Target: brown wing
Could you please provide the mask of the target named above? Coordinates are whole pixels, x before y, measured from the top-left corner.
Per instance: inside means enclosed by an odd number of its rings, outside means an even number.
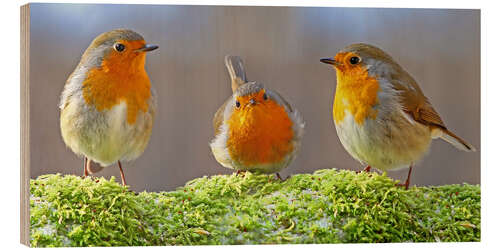
[[[439,137],[461,150],[468,151],[476,151],[476,149],[470,144],[447,129],[444,123],[436,111],[425,96],[413,78],[405,71],[401,70],[402,74],[394,77],[391,79],[401,79],[401,81],[392,81],[393,85],[396,90],[400,91],[402,105],[405,112],[411,115],[414,120],[430,127],[439,129],[442,133]]]
[[[61,110],[65,109],[68,105],[68,101],[71,97],[74,94],[69,91],[68,90],[68,86],[75,73],[76,69],[70,74],[70,75],[66,81],[63,90],[62,94],[61,92],[59,107]]]
[[[232,99],[232,96],[225,101],[223,105],[222,104],[216,112],[213,119],[214,135],[217,136],[220,132],[219,130],[224,120],[224,112],[227,105]]]
[[[425,96],[420,88],[412,77],[408,73],[402,70],[396,74],[399,74],[394,76],[393,75],[392,79],[402,79],[399,81],[393,81],[392,83],[395,89],[399,91],[400,93],[402,105],[405,112],[411,115],[414,120],[425,125],[435,127],[439,127],[445,129],[447,128],[437,112],[432,106],[428,99]]]

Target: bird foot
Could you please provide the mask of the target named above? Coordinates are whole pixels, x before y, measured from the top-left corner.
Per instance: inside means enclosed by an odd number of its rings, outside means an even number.
[[[403,183],[399,183],[395,184],[395,186],[402,187],[404,187],[406,191],[407,189],[408,191],[409,185],[409,183],[407,182]]]
[[[241,178],[245,177],[245,175],[246,171],[242,170],[237,170],[236,173],[237,176],[240,175],[243,177]]]
[[[287,176],[287,177],[283,179],[278,172],[277,174],[276,172],[276,179],[282,181],[282,182],[285,181],[291,177],[289,176]]]
[[[358,174],[362,172],[362,171],[366,172],[370,172],[371,170],[371,166],[368,166],[363,169],[365,170],[360,171],[356,171],[356,174]]]
[[[411,175],[412,171],[413,165],[410,165],[408,175],[406,181],[403,183],[397,183],[396,186],[406,187],[404,188],[407,190],[408,190],[410,182]]]

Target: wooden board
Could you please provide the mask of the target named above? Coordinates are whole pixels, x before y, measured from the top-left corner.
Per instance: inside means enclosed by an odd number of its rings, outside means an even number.
[[[30,158],[29,135],[30,128],[29,109],[30,105],[29,82],[29,53],[30,45],[29,41],[30,31],[30,8],[29,4],[21,6],[20,24],[21,26],[20,38],[21,44],[20,43],[21,65],[20,75],[21,85],[21,107],[20,111],[21,115],[21,167],[21,171],[20,181],[21,185],[20,192],[21,209],[20,214],[20,241],[21,243],[29,246],[30,215],[29,214],[29,197],[30,191],[29,187],[30,179]]]

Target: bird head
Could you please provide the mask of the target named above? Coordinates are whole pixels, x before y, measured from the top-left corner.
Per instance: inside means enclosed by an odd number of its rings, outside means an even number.
[[[320,59],[321,62],[332,65],[336,70],[338,74],[345,75],[361,74],[369,71],[376,75],[382,76],[388,73],[400,68],[400,67],[389,55],[379,48],[365,43],[355,43],[357,44],[352,44],[346,47],[337,53],[334,58],[324,58]]]
[[[234,97],[234,104],[236,111],[253,109],[256,105],[264,104],[268,101],[274,101],[269,99],[269,97],[264,88],[260,85],[256,83],[247,83],[236,90]]]
[[[81,64],[89,68],[101,67],[108,72],[133,72],[134,69],[144,68],[145,60],[145,53],[157,49],[157,45],[146,44],[144,38],[139,34],[131,30],[123,29],[118,29],[103,33],[95,38],[82,56]]]

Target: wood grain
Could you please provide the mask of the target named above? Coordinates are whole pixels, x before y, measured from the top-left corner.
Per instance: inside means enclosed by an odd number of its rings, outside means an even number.
[[[21,156],[21,167],[20,176],[21,180],[20,195],[21,207],[20,216],[20,242],[25,245],[29,246],[29,234],[30,226],[29,204],[30,188],[29,190],[30,177],[30,118],[29,114],[30,100],[29,86],[30,80],[29,74],[30,70],[29,49],[30,51],[30,8],[29,4],[21,6],[20,24],[21,26],[20,36],[20,56],[21,54],[20,63],[21,97],[20,96],[21,104]]]

